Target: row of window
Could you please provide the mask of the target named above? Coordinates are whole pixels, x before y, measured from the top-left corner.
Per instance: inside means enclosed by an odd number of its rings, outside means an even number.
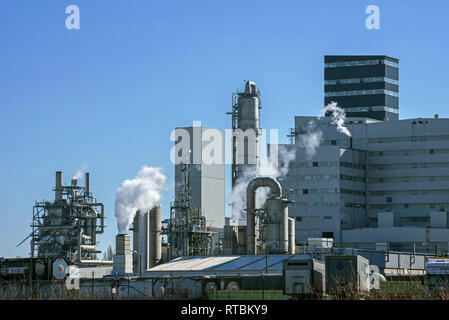
[[[384,82],[385,82],[397,85],[399,84],[398,80],[393,79],[386,77],[370,77],[366,78],[359,78],[345,79],[325,80],[325,85],[346,84],[363,83]]]
[[[380,89],[366,89],[368,90],[363,90],[343,91],[329,92],[325,92],[325,97],[332,97],[345,96],[364,95],[368,95],[385,94],[397,97],[399,96],[398,92],[390,91],[392,90]]]
[[[384,137],[370,138],[368,139],[368,143],[382,143],[386,142],[390,143],[395,142],[399,142],[420,141],[442,141],[449,140],[449,135],[434,135],[430,136],[416,136],[394,137]]]
[[[303,189],[299,191],[298,192],[303,195],[316,194],[337,194],[341,192],[343,194],[348,194],[353,195],[364,196],[367,194],[363,191],[349,189],[329,188],[323,188],[321,189]]]
[[[322,219],[323,220],[331,220],[334,218],[331,216],[296,216],[295,218],[296,222],[311,223],[318,223],[321,217]]]
[[[341,193],[344,194],[354,195],[359,196],[366,196],[366,192],[364,191],[355,190],[347,189],[341,189]]]
[[[415,177],[384,177],[368,178],[368,182],[371,183],[385,183],[404,182],[415,182],[436,181],[447,181],[449,180],[449,176],[419,176]]]
[[[449,149],[426,149],[422,150],[404,150],[382,151],[370,151],[368,152],[368,156],[374,157],[379,156],[377,157],[388,156],[402,156],[400,155],[409,156],[415,155],[436,154],[442,154],[449,153]]]
[[[372,204],[368,205],[369,209],[379,209],[383,210],[402,209],[402,208],[409,209],[428,209],[445,210],[445,208],[449,207],[449,203],[418,203],[410,204],[407,203],[403,204]]]
[[[394,164],[372,164],[368,165],[368,169],[375,170],[386,170],[399,169],[420,168],[449,168],[449,163],[445,162],[439,163],[432,163],[428,162],[430,163],[416,163]]]
[[[340,175],[340,179],[343,180],[353,181],[360,182],[366,182],[365,177],[354,176],[346,175]]]
[[[401,195],[419,195],[417,194],[425,195],[429,194],[434,195],[443,194],[445,195],[449,194],[449,190],[441,189],[439,190],[408,190],[390,191],[392,190],[386,191],[370,191],[368,192],[368,196],[379,196],[396,195],[400,196]]]
[[[293,207],[304,207],[308,208],[329,207],[335,207],[340,205],[340,202],[338,201],[325,201],[317,202],[319,201],[315,202],[296,202],[291,205]]]
[[[361,112],[380,111],[384,111],[393,113],[397,113],[399,112],[397,108],[393,108],[385,106],[375,106],[371,107],[348,107],[342,108],[346,113],[351,112]]]
[[[360,66],[373,65],[383,64],[398,68],[398,63],[396,63],[386,59],[377,59],[375,60],[369,60],[351,61],[341,62],[325,63],[324,66],[325,68],[346,67]]]
[[[319,161],[310,162],[312,161],[309,161],[305,162],[290,162],[289,166],[292,168],[297,167],[295,168],[300,168],[307,167],[305,168],[316,167],[321,167],[338,166],[338,161]]]
[[[309,230],[305,229],[307,230],[295,230],[295,234],[298,235],[303,236],[318,237],[322,234],[320,230],[312,229]]]
[[[345,207],[352,208],[361,208],[366,209],[366,205],[361,203],[347,202],[345,202]]]
[[[338,179],[338,174],[333,174],[331,175],[290,175],[287,177],[286,177],[285,181],[291,181],[295,180],[302,181],[316,181],[329,180],[333,180]]]
[[[356,169],[365,170],[365,165],[356,163],[352,163],[348,162],[340,161],[340,166],[343,167],[347,167]]]

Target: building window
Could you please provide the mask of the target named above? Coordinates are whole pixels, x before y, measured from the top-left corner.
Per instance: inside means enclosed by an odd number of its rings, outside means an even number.
[[[322,232],[322,237],[325,238],[334,238],[334,233],[332,232]]]
[[[434,149],[430,149],[429,152],[429,154],[434,154]]]
[[[392,203],[392,198],[393,197],[389,196],[387,197],[386,198],[386,202],[388,203]]]
[[[434,181],[435,179],[435,177],[434,176],[430,176],[429,179],[430,181]]]
[[[332,216],[324,216],[323,219],[326,220],[332,220]]]
[[[403,178],[404,182],[408,182],[409,180],[409,178],[407,177],[405,177]]]
[[[409,204],[404,204],[404,208],[409,208]]]
[[[308,189],[303,189],[303,195],[307,195],[309,193]]]
[[[331,145],[336,145],[336,140],[331,140]]]
[[[318,162],[313,162],[313,167],[318,167]]]
[[[296,220],[297,222],[301,222],[302,221],[302,217],[298,216],[297,215]]]

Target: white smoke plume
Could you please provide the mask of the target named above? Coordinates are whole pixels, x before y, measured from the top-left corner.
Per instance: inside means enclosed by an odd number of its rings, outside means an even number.
[[[311,130],[304,134],[300,135],[298,138],[297,144],[302,148],[304,149],[305,155],[308,160],[313,159],[311,158],[315,155],[316,151],[320,144],[321,139],[323,134],[321,130]]]
[[[126,233],[133,221],[135,215],[137,211],[147,211],[160,202],[161,198],[162,198],[161,191],[166,190],[166,184],[167,176],[162,172],[162,168],[158,167],[153,167],[143,166],[136,175],[134,179],[127,179],[121,183],[120,187],[116,190],[115,213],[117,220],[118,233]]]
[[[350,137],[351,137],[351,132],[344,126],[346,119],[346,115],[343,109],[339,107],[338,107],[336,102],[332,102],[325,106],[321,113],[321,116],[323,116],[327,113],[330,112],[332,113],[331,118],[332,118],[332,122],[331,123],[337,126],[337,130],[342,133]]]
[[[296,156],[296,148],[292,145],[291,151],[283,146],[274,145],[270,145],[271,150],[271,154],[275,153],[277,148],[278,154],[278,158],[274,157],[269,157],[267,161],[261,163],[257,170],[255,166],[246,167],[241,176],[237,180],[235,185],[232,190],[230,198],[230,202],[232,205],[232,220],[237,220],[246,218],[246,189],[250,181],[257,177],[262,177],[260,176],[276,178],[286,175],[288,171],[290,162],[294,160]],[[261,208],[265,203],[269,195],[269,188],[258,188],[256,192],[256,208]]]
[[[249,182],[253,179],[260,176],[266,176],[274,178],[285,176],[288,172],[290,162],[295,160],[298,147],[303,150],[307,159],[310,160],[316,153],[317,149],[320,145],[323,133],[321,129],[314,129],[315,119],[309,122],[310,129],[306,133],[298,136],[297,145],[287,149],[282,146],[278,146],[278,161],[273,161],[273,158],[268,158],[268,162],[261,163],[258,169],[250,165],[237,180],[235,185],[232,190],[230,198],[230,202],[233,208],[232,213],[232,220],[242,219],[246,217],[246,189]],[[346,115],[343,110],[334,101],[324,107],[317,119],[318,120],[327,113],[331,113],[332,124],[336,125],[338,131],[345,134],[350,137],[352,133],[344,126],[346,119]],[[256,208],[261,208],[265,202],[269,194],[269,188],[258,188],[256,194]]]
[[[84,173],[87,169],[87,165],[85,165],[80,169],[79,169],[73,177],[72,179],[77,179],[75,180],[81,179]]]
[[[304,149],[305,155],[308,160],[311,160],[320,144],[323,133],[320,129],[310,129],[307,133],[299,135],[297,142],[298,146]],[[346,119],[346,115],[342,108],[338,107],[336,102],[331,102],[322,109],[319,116],[316,120],[319,120],[325,115],[329,113],[331,114],[332,124],[337,126],[337,131],[338,131],[350,137],[352,136],[351,133],[345,125]],[[315,119],[309,122],[309,127],[313,128],[315,123]]]

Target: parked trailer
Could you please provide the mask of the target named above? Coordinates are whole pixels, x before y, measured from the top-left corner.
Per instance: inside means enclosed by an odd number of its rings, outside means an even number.
[[[283,293],[286,295],[298,296],[305,295],[322,295],[325,291],[325,264],[321,261],[311,258],[306,258],[298,259],[293,258],[283,262],[283,267],[284,287]]]
[[[327,293],[344,293],[348,294],[351,288],[352,289],[358,292],[366,292],[370,290],[370,281],[369,260],[359,255],[327,255],[325,258],[326,282],[326,289]]]

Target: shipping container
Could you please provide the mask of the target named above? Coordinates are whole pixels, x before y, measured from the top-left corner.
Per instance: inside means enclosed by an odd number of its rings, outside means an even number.
[[[344,293],[348,294],[352,290],[358,292],[365,292],[370,290],[369,267],[369,260],[359,255],[327,255],[325,258],[326,282],[326,288],[328,293]]]
[[[283,262],[284,294],[289,295],[322,295],[325,291],[325,266],[323,262],[312,258],[292,258]]]

